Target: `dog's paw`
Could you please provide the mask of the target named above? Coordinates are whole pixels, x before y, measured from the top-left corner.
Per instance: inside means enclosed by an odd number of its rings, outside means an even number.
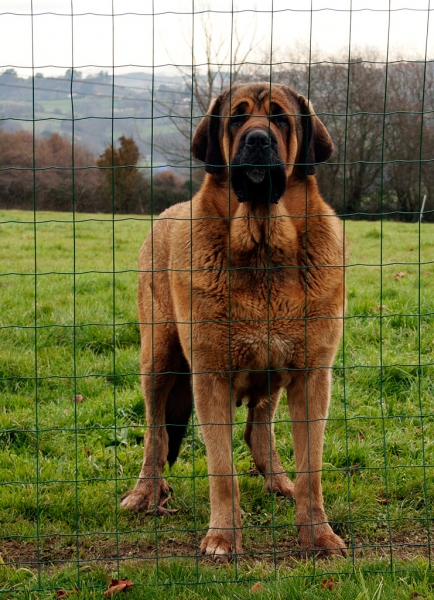
[[[125,493],[121,498],[120,503],[121,508],[133,511],[145,511],[151,508],[160,506],[163,500],[168,496],[172,489],[163,478],[157,482],[153,481],[140,481],[134,489]]]
[[[270,493],[274,493],[279,496],[283,496],[292,499],[295,497],[295,487],[293,482],[284,474],[273,474],[273,476],[268,479],[265,484],[265,489]]]
[[[215,533],[210,530],[207,535],[202,541],[200,547],[201,553],[209,557],[217,564],[224,564],[233,560],[234,554],[234,536],[233,532],[227,531],[220,531]],[[238,554],[242,553],[242,548],[240,543],[237,544],[236,553]]]
[[[151,499],[145,494],[140,490],[131,490],[122,495],[120,500],[120,504],[121,508],[129,510],[136,511],[147,510],[151,505]]]
[[[300,545],[302,552],[302,556],[307,557],[311,557],[314,555],[320,558],[326,558],[335,556],[346,557],[347,555],[347,549],[343,540],[333,532],[330,526],[327,526],[328,531],[315,532],[314,539],[312,540],[310,527],[304,527],[305,531],[301,532],[299,536],[300,541]]]

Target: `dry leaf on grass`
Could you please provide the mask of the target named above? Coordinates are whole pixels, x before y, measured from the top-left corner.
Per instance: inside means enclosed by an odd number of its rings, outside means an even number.
[[[112,579],[107,589],[104,593],[105,597],[109,598],[121,592],[125,592],[135,584],[130,580],[122,580]]]
[[[262,582],[256,582],[249,591],[251,592],[249,593],[255,593],[264,591],[264,589],[261,583]]]
[[[389,503],[389,499],[387,498],[375,498],[376,502],[384,505]]]
[[[324,579],[321,584],[321,588],[323,589],[327,589],[331,590],[336,586],[340,584],[340,582],[331,578],[332,579]]]
[[[145,515],[153,515],[159,517],[165,516],[169,517],[179,512],[179,509],[168,509],[164,507],[173,496],[168,496],[162,500],[158,506],[145,512]]]
[[[79,591],[79,590],[76,586],[71,590],[64,590],[62,589],[56,590],[56,596],[57,600],[63,600],[68,597],[74,595],[76,595]]]
[[[72,402],[78,404],[76,403],[80,403],[84,402],[84,397],[80,394],[78,394],[73,397]]]
[[[351,476],[357,473],[360,473],[360,465],[358,464],[354,464],[352,465],[346,469],[346,474]]]
[[[404,277],[405,276],[405,272],[401,272],[403,271],[396,273],[394,276],[395,279],[398,280]]]
[[[167,516],[169,517],[178,512],[179,512],[179,509],[166,509],[166,508],[162,506],[158,506],[153,509],[149,510],[148,509],[145,513],[146,516],[153,515],[159,517]]]

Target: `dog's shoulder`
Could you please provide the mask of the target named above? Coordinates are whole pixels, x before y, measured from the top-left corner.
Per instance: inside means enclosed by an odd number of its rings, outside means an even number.
[[[177,234],[174,231],[180,222],[184,222],[190,218],[190,210],[191,202],[181,202],[173,205],[163,211],[160,215],[153,223],[142,245],[139,255],[139,269],[162,268],[167,268],[170,260],[171,238]]]

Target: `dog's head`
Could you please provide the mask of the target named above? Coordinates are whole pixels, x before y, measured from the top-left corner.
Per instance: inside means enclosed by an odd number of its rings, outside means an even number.
[[[264,202],[268,201],[277,203],[285,191],[288,179],[293,173],[297,178],[315,174],[315,164],[326,161],[333,152],[332,140],[324,125],[316,115],[310,102],[286,85],[263,83],[249,84],[237,84],[217,97],[195,131],[192,144],[192,151],[195,158],[206,163],[205,170],[222,180],[229,176],[231,185],[239,201]]]

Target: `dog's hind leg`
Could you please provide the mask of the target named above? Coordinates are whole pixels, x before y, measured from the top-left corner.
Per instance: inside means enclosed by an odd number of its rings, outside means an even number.
[[[121,497],[121,508],[133,510],[145,510],[159,505],[172,489],[161,475],[168,458],[171,465],[175,461],[191,412],[191,404],[190,377],[187,365],[177,339],[164,339],[165,351],[154,351],[153,362],[146,344],[142,344],[142,352],[141,371],[143,392],[145,400],[147,428],[145,435],[143,464],[135,488]]]
[[[250,450],[257,469],[265,478],[265,487],[268,491],[276,493],[290,498],[294,498],[294,485],[285,472],[275,448],[275,442],[273,421],[275,412],[280,398],[281,391],[280,390],[271,394],[269,398],[261,401],[253,408],[248,409],[247,421],[244,434],[244,438]]]

